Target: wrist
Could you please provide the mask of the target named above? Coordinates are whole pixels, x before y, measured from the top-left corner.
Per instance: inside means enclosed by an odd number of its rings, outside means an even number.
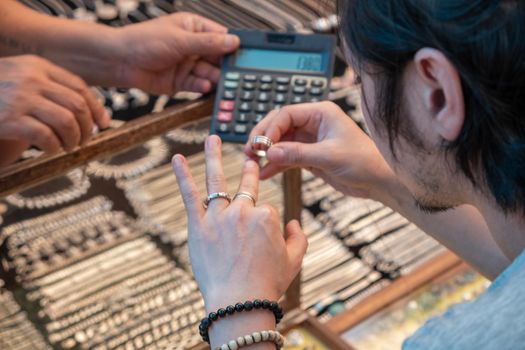
[[[109,26],[91,23],[81,23],[73,21],[64,22],[60,30],[61,34],[56,36],[50,35],[46,47],[43,51],[43,56],[56,64],[61,66],[81,77],[90,85],[114,86],[119,86],[117,70],[122,58],[122,51],[121,44],[118,40],[117,29]]]

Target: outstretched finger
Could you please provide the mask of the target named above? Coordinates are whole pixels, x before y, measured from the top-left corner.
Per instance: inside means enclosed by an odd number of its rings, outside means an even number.
[[[188,218],[190,222],[196,222],[205,215],[201,197],[188,166],[186,159],[182,155],[178,154],[173,157],[172,162],[173,169],[175,173],[178,185],[188,214]]]
[[[244,165],[242,173],[242,176],[238,191],[239,196],[235,200],[236,203],[247,203],[250,205],[255,205],[257,200],[259,187],[259,165],[255,161],[251,160],[247,160]]]
[[[216,193],[222,193],[227,192],[227,185],[224,174],[222,160],[221,140],[217,135],[212,135],[207,138],[205,145],[206,184],[207,184],[208,195]],[[215,211],[220,211],[227,207],[229,203],[225,198],[218,198],[211,201],[208,206],[208,211],[212,212]]]

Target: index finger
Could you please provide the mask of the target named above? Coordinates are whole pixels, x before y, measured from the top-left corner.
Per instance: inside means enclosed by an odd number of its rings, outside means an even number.
[[[202,16],[195,14],[193,14],[193,21],[196,25],[195,29],[196,28],[201,29],[198,31],[208,32],[227,33],[228,29],[224,26],[214,21]]]
[[[271,112],[259,123],[252,129],[249,137],[248,142],[245,146],[245,153],[249,156],[254,156],[251,147],[251,141],[254,136],[261,135],[265,136],[271,139],[274,144],[283,140],[284,136],[290,132],[299,129],[304,132],[308,132],[316,134],[320,124],[323,113],[322,107],[323,103],[307,103],[287,106]]]
[[[201,197],[193,179],[192,175],[188,167],[188,165],[185,159],[182,155],[178,154],[173,157],[172,162],[173,169],[175,173],[177,182],[182,196],[183,201],[187,211],[189,221],[195,222],[204,216],[204,208],[202,204]]]
[[[52,64],[49,64],[49,75],[51,79],[57,83],[72,89],[84,97],[93,117],[93,121],[102,129],[109,127],[110,118],[101,103],[98,101],[93,93],[82,79],[66,70]]]

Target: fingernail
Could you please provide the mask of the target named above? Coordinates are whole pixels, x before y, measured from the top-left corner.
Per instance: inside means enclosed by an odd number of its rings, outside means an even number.
[[[239,39],[236,35],[227,34],[224,40],[224,45],[225,49],[230,50],[236,48],[238,45]]]
[[[177,154],[173,157],[173,164],[178,167],[180,167],[183,163],[183,159],[185,159],[181,156],[183,155]]]

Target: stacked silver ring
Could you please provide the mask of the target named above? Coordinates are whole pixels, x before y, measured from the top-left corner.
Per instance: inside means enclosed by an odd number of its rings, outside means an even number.
[[[251,148],[254,153],[255,154],[260,157],[266,157],[267,152],[269,148],[273,145],[273,143],[271,139],[265,136],[261,135],[257,135],[253,137],[252,142]]]

